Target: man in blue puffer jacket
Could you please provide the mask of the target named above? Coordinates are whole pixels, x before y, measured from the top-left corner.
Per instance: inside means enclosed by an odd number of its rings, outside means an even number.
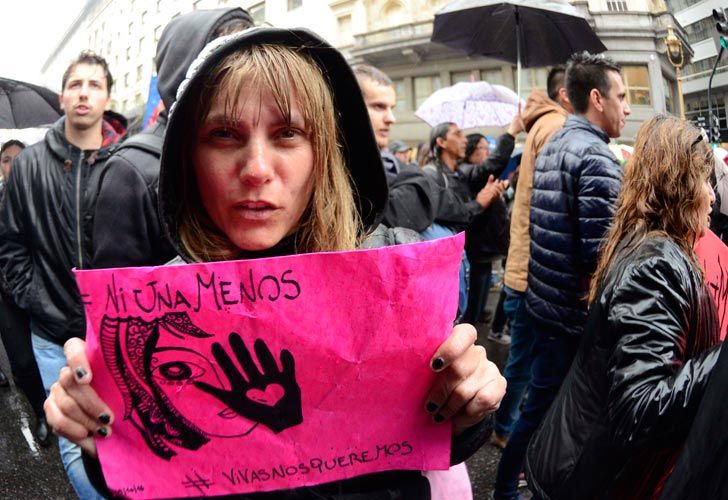
[[[587,295],[590,277],[595,268],[599,246],[611,223],[622,176],[620,164],[608,147],[609,139],[619,137],[630,112],[619,65],[607,57],[584,52],[572,55],[566,67],[566,90],[575,114],[569,116],[562,130],[556,133],[540,154],[535,167],[530,216],[530,258],[526,304],[534,329],[533,359],[527,400],[502,456],[497,475],[494,495],[496,499],[518,498],[517,485],[528,442],[554,399],[575,355],[587,316]]]

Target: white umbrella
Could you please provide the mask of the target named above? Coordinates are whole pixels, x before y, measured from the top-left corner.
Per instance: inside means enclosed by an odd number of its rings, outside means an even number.
[[[432,126],[445,122],[454,122],[462,129],[491,126],[498,127],[508,126],[518,111],[519,101],[517,94],[505,86],[492,84],[482,81],[477,82],[461,82],[454,85],[437,90],[424,101],[415,112],[416,116]]]

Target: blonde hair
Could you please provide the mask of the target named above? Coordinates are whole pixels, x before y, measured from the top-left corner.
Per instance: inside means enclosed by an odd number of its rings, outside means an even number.
[[[699,272],[700,268],[693,247],[704,223],[703,216],[699,211],[704,187],[713,166],[713,154],[709,146],[702,138],[700,130],[689,122],[665,115],[657,115],[644,123],[638,131],[633,155],[626,165],[623,184],[618,198],[615,216],[600,253],[598,264],[590,286],[589,301],[590,305],[597,297],[597,293],[621,241],[634,231],[633,250],[649,237],[662,236],[672,239],[689,257]]]
[[[229,55],[219,62],[211,71],[191,112],[191,122],[185,142],[188,149],[182,168],[182,202],[178,208],[177,219],[181,244],[190,257],[197,262],[235,259],[241,255],[241,251],[212,221],[201,203],[191,159],[197,130],[209,114],[214,97],[219,94],[224,94],[226,114],[234,119],[243,105],[245,92],[251,88],[270,92],[285,120],[290,123],[292,100],[295,96],[311,138],[313,153],[313,188],[311,198],[296,230],[295,253],[348,250],[356,248],[362,231],[362,223],[354,201],[351,179],[344,160],[331,91],[320,69],[311,56],[288,47],[276,45],[256,45]]]

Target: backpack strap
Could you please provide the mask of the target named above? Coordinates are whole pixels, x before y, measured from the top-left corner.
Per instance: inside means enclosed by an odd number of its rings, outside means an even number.
[[[155,134],[143,133],[139,133],[127,139],[119,145],[115,152],[116,153],[126,148],[135,148],[154,155],[155,157],[160,158],[162,153],[163,138]]]
[[[423,167],[423,171],[428,171],[437,174],[438,172],[437,168],[433,165],[429,164]],[[440,171],[441,172],[439,172],[442,177],[446,189],[449,188],[449,182],[447,177],[445,173]]]

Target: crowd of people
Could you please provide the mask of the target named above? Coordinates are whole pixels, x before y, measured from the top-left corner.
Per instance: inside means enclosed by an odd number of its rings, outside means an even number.
[[[17,382],[37,415],[36,440],[47,446],[56,432],[64,468],[80,499],[112,497],[99,463],[94,439],[111,439],[116,415],[89,384],[93,376],[86,354],[83,304],[71,270],[207,262],[377,247],[416,242],[465,232],[458,316],[450,333],[430,359],[435,381],[422,407],[436,423],[452,422],[452,465],[464,461],[488,441],[503,449],[492,497],[517,500],[523,476],[536,498],[653,497],[679,490],[670,477],[681,456],[713,371],[723,369],[718,315],[693,248],[709,227],[728,242],[728,169],[694,124],[660,114],[647,120],[637,132],[633,157],[623,167],[607,145],[620,136],[630,111],[620,66],[606,56],[579,52],[549,71],[546,89],[535,89],[491,150],[487,136],[477,133],[466,135],[456,123],[439,123],[416,149],[392,137],[396,99],[394,83],[383,71],[368,65],[350,66],[338,51],[310,31],[256,27],[245,9],[198,10],[172,19],[160,37],[156,58],[158,90],[165,107],[153,126],[127,138],[124,118],[108,110],[113,80],[105,59],[85,51],[64,72],[60,99],[64,115],[38,144],[4,143],[0,152],[4,182],[0,212],[0,331]],[[430,498],[431,485],[421,471],[396,471],[254,497],[258,498]],[[503,376],[477,342],[476,323],[483,323],[495,262],[506,267],[491,338],[510,344]],[[518,136],[526,133],[519,167],[512,173],[507,170]],[[0,387],[9,383],[0,372]]]

